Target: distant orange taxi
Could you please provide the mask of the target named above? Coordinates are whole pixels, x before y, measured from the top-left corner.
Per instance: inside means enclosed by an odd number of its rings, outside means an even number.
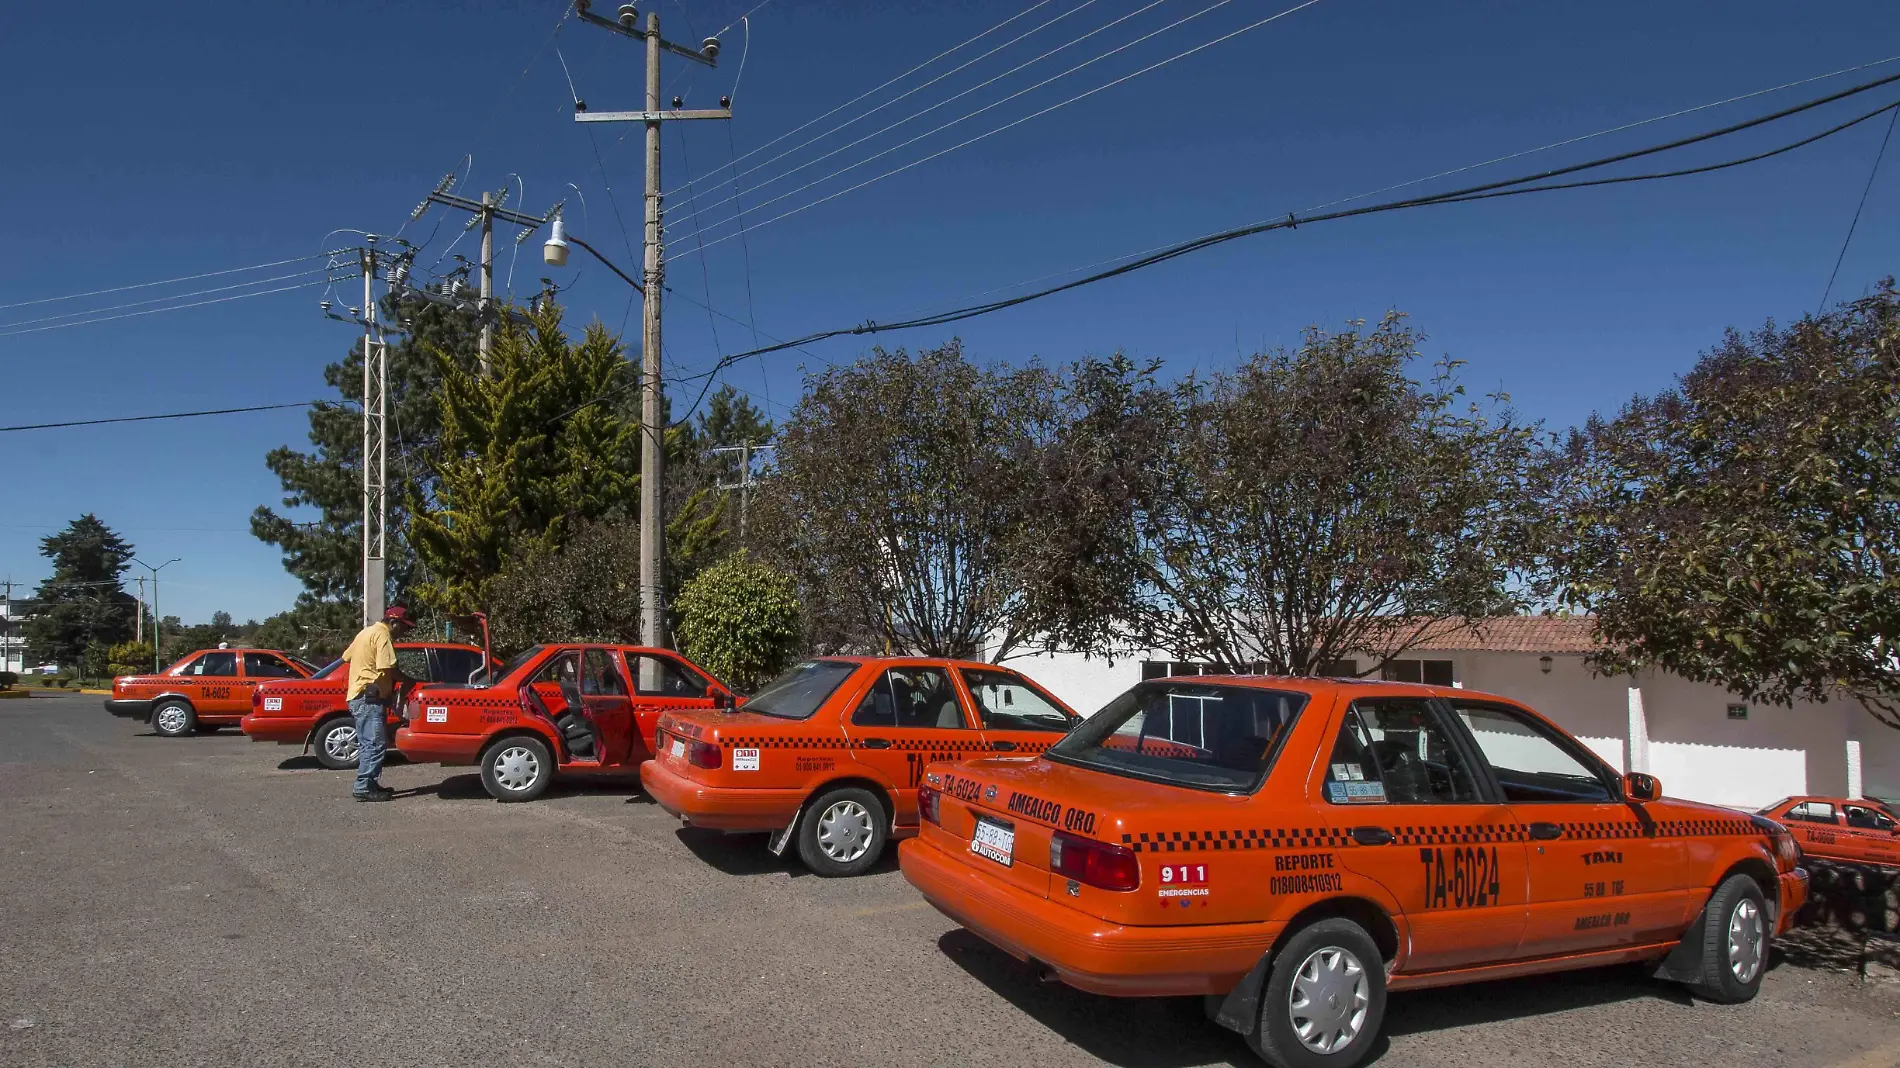
[[[1812,796],[1784,798],[1759,813],[1786,825],[1805,856],[1834,862],[1885,867],[1900,867],[1900,826],[1880,804],[1870,801]]]
[[[222,647],[193,652],[159,674],[119,676],[113,680],[111,695],[103,704],[112,715],[150,723],[156,734],[166,737],[179,737],[238,724],[251,708],[252,698],[258,687],[272,680],[308,678],[314,668],[278,650]]]
[[[858,875],[876,863],[889,840],[917,832],[917,788],[927,764],[1001,754],[1034,755],[1058,740],[1080,721],[1068,707],[1016,671],[982,663],[926,658],[830,657],[798,664],[735,710],[669,713],[658,724],[657,758],[641,767],[643,787],[656,802],[688,825],[730,831],[775,831],[771,849],[780,853],[795,836],[800,857],[817,874],[829,876]]]
[[[1317,679],[1196,677],[1142,682],[1034,759],[988,759],[929,767],[918,796],[922,833],[899,848],[904,876],[946,915],[1047,975],[1084,990],[1119,996],[1206,995],[1211,1018],[1243,1034],[1269,1064],[1353,1066],[1371,1054],[1389,991],[1446,985],[1642,960],[1714,1001],[1739,1002],[1755,996],[1772,941],[1807,897],[1793,839],[1770,819],[1662,797],[1654,777],[1617,774],[1589,749],[1519,703],[1462,689]]]

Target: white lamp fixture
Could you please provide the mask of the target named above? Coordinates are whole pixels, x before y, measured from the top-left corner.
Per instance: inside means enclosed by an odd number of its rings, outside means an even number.
[[[550,266],[561,267],[566,265],[568,258],[568,243],[566,239],[563,219],[558,216],[552,220],[550,235],[544,244],[544,263]]]

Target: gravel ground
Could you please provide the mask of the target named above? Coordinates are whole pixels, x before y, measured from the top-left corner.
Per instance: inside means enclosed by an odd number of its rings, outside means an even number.
[[[693,835],[622,783],[560,789],[538,803],[503,807],[488,800],[473,775],[434,767],[390,767],[384,781],[402,792],[391,805],[352,804],[347,773],[324,772],[290,748],[256,745],[234,732],[170,741],[106,714],[95,696],[0,702],[0,901],[0,1064],[11,1065],[718,1065],[1116,1065],[1145,1068],[1257,1064],[1240,1038],[1204,1023],[1197,1000],[1112,1000],[1045,984],[922,904],[889,862],[867,878],[826,882],[766,853],[762,838]],[[1629,968],[1393,996],[1379,1063],[1430,1068],[1482,1064],[1881,1067],[1900,1065],[1900,984],[1861,980],[1851,947],[1811,937],[1784,954],[1751,1005],[1713,1007]]]

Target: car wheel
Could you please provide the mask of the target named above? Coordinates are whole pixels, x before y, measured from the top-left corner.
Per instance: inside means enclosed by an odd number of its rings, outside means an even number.
[[[882,802],[874,793],[861,788],[847,787],[826,792],[806,807],[797,834],[800,856],[811,871],[823,877],[842,877],[862,874],[878,861],[884,849],[888,835],[888,818]]]
[[[194,709],[188,703],[181,700],[166,700],[153,709],[151,723],[156,733],[162,736],[176,738],[192,733],[196,727],[196,718]]]
[[[1353,1068],[1368,1056],[1381,1026],[1386,999],[1384,961],[1371,937],[1355,922],[1338,918],[1319,921],[1295,933],[1279,950],[1271,966],[1260,1001],[1260,1017],[1249,1039],[1257,1055],[1277,1068]]]
[[[1758,884],[1748,875],[1731,875],[1717,889],[1703,912],[1701,978],[1689,986],[1700,997],[1719,1003],[1730,1004],[1751,1000],[1757,993],[1767,965],[1772,929],[1765,900]]]
[[[334,716],[320,725],[314,733],[313,742],[314,755],[321,766],[333,770],[353,769],[357,767],[357,734],[354,720],[347,716]]]
[[[555,767],[549,748],[537,738],[525,736],[511,736],[490,744],[481,757],[481,774],[483,783],[489,794],[501,802],[517,802],[533,800],[545,792],[554,774]]]

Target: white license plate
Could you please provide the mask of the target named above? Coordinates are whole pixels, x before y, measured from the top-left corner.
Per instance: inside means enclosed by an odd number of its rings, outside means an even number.
[[[984,817],[978,817],[971,842],[971,851],[1005,866],[1013,866],[1013,854],[1014,832],[1013,827]]]
[[[670,750],[671,755],[676,758],[683,758],[685,754],[685,744],[683,740],[679,738],[674,738],[671,743]]]

